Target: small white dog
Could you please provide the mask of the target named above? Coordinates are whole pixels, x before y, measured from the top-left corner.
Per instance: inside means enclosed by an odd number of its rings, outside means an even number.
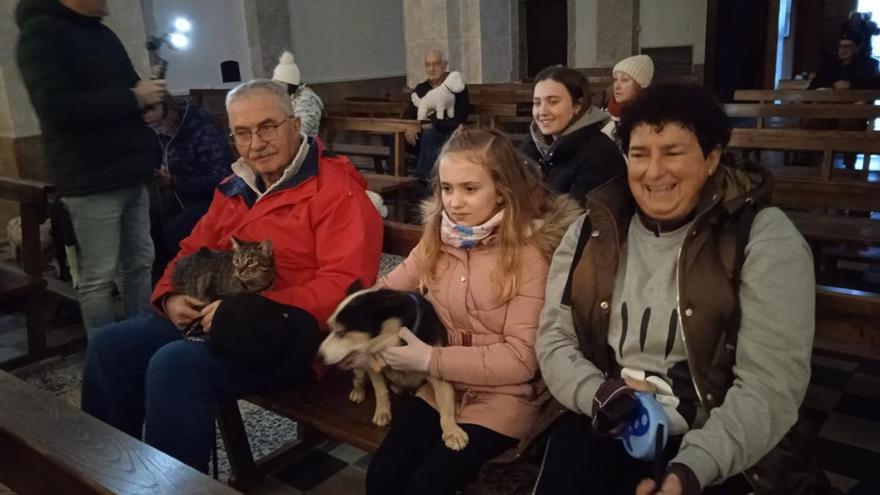
[[[435,113],[438,119],[450,118],[454,117],[454,112],[455,94],[459,93],[465,89],[465,84],[461,73],[457,71],[452,71],[447,76],[443,83],[427,92],[424,97],[419,98],[415,92],[412,93],[412,102],[418,108],[417,120],[427,120],[429,114]]]

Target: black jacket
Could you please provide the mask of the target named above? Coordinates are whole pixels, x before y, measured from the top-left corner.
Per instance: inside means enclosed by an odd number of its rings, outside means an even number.
[[[228,137],[222,130],[211,114],[188,99],[180,99],[181,120],[175,133],[172,137],[159,132],[158,138],[164,151],[164,161],[172,178],[173,189],[185,206],[199,202],[210,202],[215,188],[223,179],[231,174],[231,165],[234,161]]]
[[[42,129],[44,149],[50,176],[62,195],[80,196],[127,187],[146,182],[153,174],[159,159],[158,143],[151,129],[144,124],[136,98],[131,89],[137,84],[139,77],[118,37],[97,18],[83,16],[63,6],[56,0],[22,0],[15,11],[20,33],[17,49],[17,61]]]
[[[827,88],[832,88],[835,82],[840,80],[849,81],[851,89],[880,89],[880,74],[878,74],[878,65],[877,60],[864,55],[859,55],[854,61],[845,66],[835,57],[825,62],[819,69],[815,77],[811,82],[808,89]]]
[[[429,116],[432,126],[436,130],[444,134],[451,134],[460,124],[466,124],[470,111],[470,103],[468,90],[466,86],[462,92],[455,94],[454,113],[454,118],[437,119],[435,113]],[[419,98],[423,98],[427,92],[432,89],[430,82],[426,80],[416,86],[413,91]],[[417,107],[411,102],[405,113],[403,118],[412,119],[416,119],[417,115]]]
[[[626,164],[624,158],[616,144],[600,130],[608,116],[594,106],[548,147],[533,121],[531,129],[531,138],[524,147],[523,152],[540,164],[545,180],[556,192],[567,194],[583,206],[588,192],[626,171]]]

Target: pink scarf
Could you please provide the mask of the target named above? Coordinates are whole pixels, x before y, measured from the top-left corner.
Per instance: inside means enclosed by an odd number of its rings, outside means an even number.
[[[444,243],[454,247],[468,249],[477,245],[482,241],[487,238],[500,223],[503,217],[503,210],[501,210],[488,220],[482,224],[477,226],[462,226],[454,223],[444,210],[442,213],[442,219],[440,231],[441,239]]]

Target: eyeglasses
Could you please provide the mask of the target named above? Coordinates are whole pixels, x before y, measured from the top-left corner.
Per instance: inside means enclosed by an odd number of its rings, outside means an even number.
[[[234,140],[237,145],[245,146],[250,144],[255,134],[263,141],[273,141],[278,138],[278,128],[283,125],[289,122],[292,117],[289,117],[281,122],[267,122],[262,124],[255,129],[245,128],[236,128],[230,135]]]

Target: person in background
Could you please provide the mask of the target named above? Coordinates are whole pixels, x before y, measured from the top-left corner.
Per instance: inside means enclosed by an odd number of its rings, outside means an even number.
[[[115,279],[119,279],[125,318],[133,316],[149,303],[154,248],[149,232],[149,202],[147,185],[158,166],[158,143],[145,121],[158,119],[157,113],[145,111],[161,102],[166,93],[164,80],[141,80],[118,37],[101,20],[109,14],[106,0],[22,0],[16,8],[16,20],[20,30],[16,54],[17,63],[40,124],[49,175],[70,216],[78,246],[79,283],[77,289],[84,325],[90,340],[98,330],[116,320],[112,295]]]
[[[871,12],[861,13],[856,11],[851,13],[847,21],[842,24],[841,29],[841,33],[851,30],[861,33],[863,37],[863,41],[864,51],[868,56],[872,56],[872,37],[880,33],[877,23],[871,20],[872,16]]]
[[[567,194],[580,204],[584,203],[586,194],[592,189],[625,172],[625,161],[620,151],[611,139],[600,131],[608,119],[608,114],[590,104],[590,93],[587,80],[579,71],[561,66],[552,66],[543,70],[536,76],[533,97],[533,120],[530,126],[531,139],[525,144],[524,153],[539,163],[546,182],[559,193]]]
[[[417,156],[416,175],[424,182],[428,181],[442,146],[454,130],[466,122],[470,113],[470,101],[467,87],[462,91],[455,94],[454,116],[441,119],[432,114],[429,123],[423,124],[421,132],[415,132],[407,131],[405,137],[408,144],[414,147],[414,152]],[[448,74],[448,63],[442,51],[432,50],[425,54],[424,65],[427,79],[416,86],[413,91],[419,98],[423,98],[429,91],[443,84]],[[405,119],[417,119],[417,107],[411,102],[404,115]]]
[[[274,68],[272,80],[284,85],[293,105],[295,115],[300,118],[302,125],[302,132],[309,137],[314,137],[318,136],[324,105],[321,99],[313,90],[302,83],[299,69],[291,52],[285,51],[280,57],[278,65]]]
[[[188,98],[177,98],[169,96],[162,103],[163,119],[152,125],[162,147],[162,164],[155,174],[155,184],[151,217],[156,247],[156,260],[154,271],[160,275],[169,260],[176,255],[181,240],[188,236],[197,222],[207,212],[216,186],[231,173],[233,158],[228,136],[223,131],[213,116]]]
[[[651,84],[654,72],[654,65],[652,59],[646,55],[637,55],[623,59],[612,68],[613,84],[613,91],[607,102],[605,110],[611,117],[602,129],[603,133],[616,142],[618,142],[615,132],[618,126],[622,109],[636,98],[640,92]]]
[[[859,31],[849,30],[843,33],[837,42],[836,56],[823,64],[819,69],[807,89],[820,89],[824,88],[837,89],[875,89],[880,88],[880,74],[878,74],[878,61],[868,56],[864,51],[864,37]]]

